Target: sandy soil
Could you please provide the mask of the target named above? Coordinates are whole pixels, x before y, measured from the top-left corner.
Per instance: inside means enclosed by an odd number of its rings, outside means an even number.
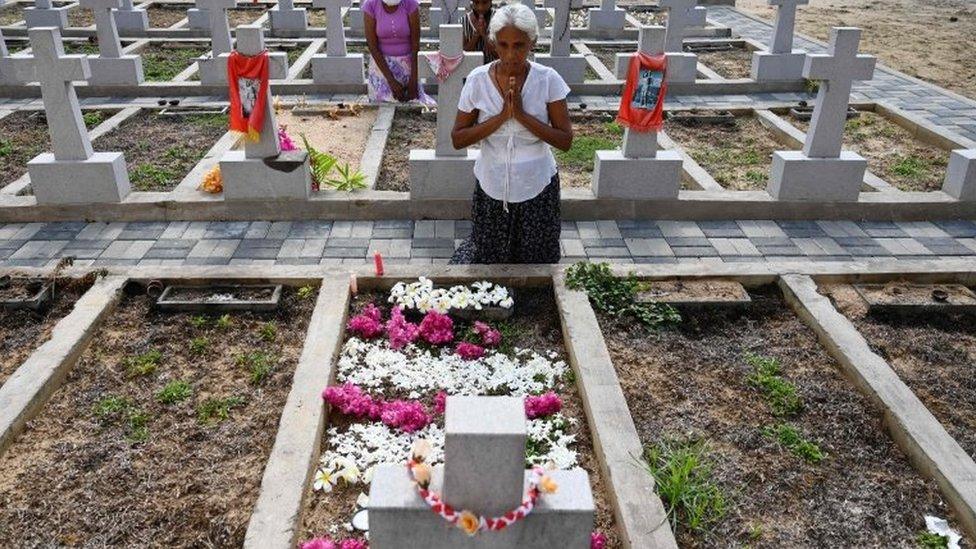
[[[325,115],[296,115],[287,110],[278,115],[278,123],[287,127],[287,131],[298,147],[303,148],[300,136],[304,132],[313,147],[337,157],[340,163],[348,163],[354,169],[358,170],[364,149],[377,115],[377,109],[370,108],[361,110],[357,116],[342,116],[336,121]]]
[[[21,4],[14,4],[0,8],[0,26],[5,26],[14,24],[24,19],[23,12],[23,8]]]
[[[151,6],[146,10],[151,28],[167,28],[188,17],[186,9],[171,7],[159,7]]]
[[[94,25],[94,17],[92,9],[77,7],[76,8],[70,9],[68,13],[68,23],[69,27],[86,27]]]
[[[410,186],[409,173],[409,149],[431,149],[435,146],[436,115],[433,111],[425,113],[415,109],[402,109],[398,108],[389,134],[375,188],[381,190],[409,191]]]
[[[247,25],[253,23],[265,13],[266,8],[260,7],[239,7],[237,8],[228,10],[227,13],[229,25],[233,29],[240,25]]]
[[[682,547],[728,547],[749,545],[767,547],[914,547],[917,533],[924,528],[923,514],[949,515],[934,482],[922,478],[886,433],[881,414],[843,378],[812,332],[789,310],[775,286],[752,291],[754,305],[742,313],[707,310],[686,314],[677,328],[649,334],[645,330],[599,319],[642,443],[651,445],[671,436],[702,440],[710,447],[714,465],[712,477],[727,497],[726,514],[707,535],[695,535],[681,528],[677,537]],[[827,455],[817,465],[800,459],[763,434],[762,429],[785,420],[773,416],[761,392],[747,381],[753,370],[743,358],[749,352],[780,360],[784,378],[795,385],[804,405],[798,414],[785,418]]]
[[[976,3],[970,0],[927,0],[923,2],[908,0],[811,0],[810,5],[800,7],[797,16],[797,31],[826,42],[831,26],[858,26],[864,29],[861,42],[861,50],[878,56],[882,63],[903,72],[971,97],[976,97],[976,61],[969,38],[976,33]],[[774,18],[774,8],[768,7],[765,0],[736,0],[737,8],[771,20]]]
[[[0,460],[0,545],[7,547],[99,546],[240,547],[276,431],[281,409],[290,389],[314,300],[298,300],[294,291],[288,291],[283,308],[273,314],[234,314],[228,327],[219,328],[211,317],[205,326],[196,326],[189,315],[155,313],[145,295],[126,298],[96,335],[90,347],[50,401]],[[238,357],[258,350],[270,354],[271,371],[255,384],[248,367]],[[156,370],[144,375],[133,374],[126,360],[154,349],[161,353]],[[158,393],[173,381],[186,381],[190,392],[183,399],[163,404]],[[235,398],[224,417],[204,414],[209,400]],[[258,334],[268,321],[276,322],[277,335],[272,342]],[[205,348],[194,351],[190,340],[205,338]]]
[[[744,48],[732,48],[731,50],[725,51],[698,52],[699,63],[704,65],[710,68],[725,78],[730,79],[735,79],[750,78],[751,65],[752,59],[752,52]]]

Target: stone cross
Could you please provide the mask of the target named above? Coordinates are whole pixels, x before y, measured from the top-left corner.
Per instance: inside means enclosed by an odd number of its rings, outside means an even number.
[[[92,9],[94,14],[100,57],[107,58],[118,58],[122,56],[122,48],[116,22],[111,10],[122,7],[122,0],[80,0],[81,7]]]
[[[236,0],[197,0],[198,4],[209,14],[210,29],[212,49],[212,54],[215,59],[221,54],[228,53],[232,50],[232,40],[226,10],[236,7]]]
[[[29,30],[32,57],[8,57],[3,60],[3,70],[10,69],[15,79],[21,82],[39,82],[55,160],[87,160],[93,156],[93,148],[85,126],[76,93],[72,81],[86,81],[91,75],[88,61],[84,55],[65,55],[59,30],[53,27],[37,27]]]
[[[440,24],[456,24],[461,23],[460,17],[463,13],[459,0],[434,0],[433,4],[437,5],[431,9],[431,26],[439,28]]]
[[[660,7],[669,9],[665,47],[666,52],[683,52],[683,41],[687,27],[696,26],[705,26],[707,9],[697,5],[698,0],[660,0]]]
[[[625,128],[624,133],[622,150],[624,158],[652,158],[656,156],[658,148],[657,139],[657,131],[645,132],[632,132],[629,128]],[[649,55],[659,55],[664,52],[666,31],[665,27],[653,26],[641,26],[638,39],[638,50],[642,53]]]
[[[571,54],[570,9],[571,0],[555,0],[550,50],[550,54],[554,57],[566,57]]]
[[[832,29],[828,54],[808,54],[802,74],[804,78],[821,81],[810,126],[803,150],[804,155],[813,158],[835,158],[840,155],[850,96],[853,82],[873,79],[876,58],[869,55],[858,55],[858,49],[861,30],[857,28],[843,27],[836,27]]]
[[[2,29],[0,29],[0,59],[7,57],[9,55],[8,51],[3,35]]]
[[[451,156],[460,157],[467,156],[466,149],[458,150],[453,147],[451,136],[457,113],[457,109],[464,78],[473,70],[483,64],[482,54],[478,52],[464,52],[462,41],[462,26],[457,24],[440,26],[439,33],[440,52],[445,56],[452,57],[463,55],[463,60],[453,73],[444,82],[438,82],[437,105],[437,128],[435,150],[436,156]],[[419,63],[420,76],[432,82],[436,77],[425,60],[421,59]]]
[[[769,6],[778,6],[774,31],[770,48],[770,52],[776,54],[791,53],[792,51],[797,6],[809,4],[809,0],[768,0]]]
[[[325,8],[327,17],[326,36],[326,52],[329,57],[343,57],[347,55],[347,50],[343,24],[343,17],[345,9],[351,7],[351,0],[313,0],[313,6],[317,8]]]
[[[245,139],[245,159],[260,159],[278,156],[281,151],[278,136],[278,127],[273,106],[272,98],[268,97],[264,107],[265,111],[263,123],[258,142],[253,142]],[[237,51],[241,54],[247,56],[254,56],[265,50],[265,46],[262,27],[256,25],[238,26],[237,33]],[[270,86],[267,92],[270,96]],[[237,83],[230,83],[231,86]]]

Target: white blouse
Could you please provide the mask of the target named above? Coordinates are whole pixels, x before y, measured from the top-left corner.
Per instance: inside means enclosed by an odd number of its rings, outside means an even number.
[[[484,192],[491,197],[506,204],[521,202],[534,198],[545,188],[557,171],[556,162],[549,145],[537,137],[516,120],[510,119],[480,143],[480,156],[475,163],[474,172]],[[530,61],[530,68],[521,92],[523,111],[549,125],[547,104],[567,98],[569,87],[554,69]],[[479,124],[503,111],[504,99],[490,77],[489,64],[478,67],[468,75],[460,95],[458,108],[468,114],[477,109]]]

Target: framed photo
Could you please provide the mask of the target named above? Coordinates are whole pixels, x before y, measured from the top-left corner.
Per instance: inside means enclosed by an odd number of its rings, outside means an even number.
[[[654,110],[657,105],[664,76],[663,71],[647,69],[643,68],[639,70],[636,87],[631,102],[632,108],[647,110]]]

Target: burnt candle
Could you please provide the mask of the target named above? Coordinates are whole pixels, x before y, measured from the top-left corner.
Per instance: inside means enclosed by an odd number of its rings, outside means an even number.
[[[374,255],[375,270],[377,276],[384,276],[384,271],[383,260],[380,252],[378,250]]]

